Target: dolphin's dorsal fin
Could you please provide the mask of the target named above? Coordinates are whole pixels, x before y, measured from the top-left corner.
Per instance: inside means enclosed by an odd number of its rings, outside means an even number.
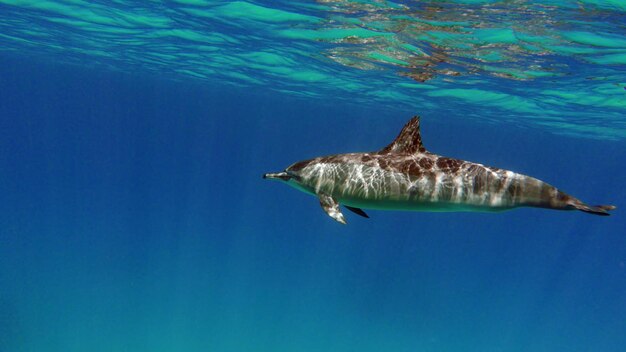
[[[420,116],[415,116],[410,120],[408,121],[394,141],[379,152],[381,154],[395,153],[408,154],[422,153],[427,151],[422,144],[422,141],[420,131]]]

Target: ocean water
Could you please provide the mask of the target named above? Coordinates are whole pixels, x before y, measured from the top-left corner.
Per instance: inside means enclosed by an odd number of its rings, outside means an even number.
[[[0,351],[603,351],[626,351],[626,187],[626,4],[623,0],[535,1],[321,1],[259,2],[186,0],[158,1],[0,1]],[[345,211],[348,225],[340,225],[323,213],[317,199],[281,184],[261,179],[262,173],[278,171],[296,161],[326,154],[378,150],[390,142],[410,116],[421,115],[424,146],[434,153],[487,164],[538,177],[591,204],[617,204],[611,217],[527,208],[496,214],[368,211],[370,220]]]

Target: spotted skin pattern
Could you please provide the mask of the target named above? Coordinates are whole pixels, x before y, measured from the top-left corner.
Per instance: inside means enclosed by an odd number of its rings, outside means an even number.
[[[272,176],[277,174],[265,174],[269,178],[278,178],[303,191],[320,197],[322,205],[330,216],[343,223],[336,214],[338,207],[324,207],[324,199],[329,205],[328,197],[338,203],[357,208],[396,210],[435,211],[500,211],[525,206],[567,210],[577,209],[601,215],[608,215],[607,210],[613,210],[613,206],[590,207],[550,185],[535,178],[510,171],[437,155],[429,152],[422,146],[419,117],[416,116],[407,123],[394,141],[379,152],[339,154],[297,162],[289,167],[278,177]]]

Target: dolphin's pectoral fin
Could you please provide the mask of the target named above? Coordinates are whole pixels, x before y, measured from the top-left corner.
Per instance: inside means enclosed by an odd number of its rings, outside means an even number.
[[[362,209],[345,205],[344,205],[347,209],[363,217],[368,218],[370,217],[362,210]]]
[[[339,203],[331,196],[324,194],[319,194],[320,204],[325,212],[332,218],[337,221],[343,224],[346,224],[345,217],[341,212],[339,207]]]

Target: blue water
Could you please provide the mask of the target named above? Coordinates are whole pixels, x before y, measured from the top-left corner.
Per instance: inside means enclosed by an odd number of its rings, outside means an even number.
[[[350,94],[309,96],[280,92],[283,82],[241,86],[220,80],[172,79],[141,68],[109,69],[85,61],[66,62],[62,53],[35,55],[36,47],[26,52],[0,51],[0,351],[531,351],[626,351],[626,219],[624,215],[626,142],[617,126],[624,126],[620,100],[611,100],[610,122],[586,119],[602,106],[563,108],[569,111],[582,110],[566,124],[574,133],[564,133],[556,125],[527,123],[475,102],[453,109],[440,102],[421,109],[409,105],[350,103]],[[424,213],[369,211],[370,220],[346,212],[348,226],[336,223],[321,210],[316,199],[279,183],[261,179],[262,173],[277,171],[298,160],[334,153],[378,150],[394,138],[404,123],[413,115],[422,114],[422,138],[431,152],[505,168],[538,177],[591,204],[617,204],[611,217],[536,209],[519,209],[503,213]],[[621,66],[577,65],[593,75],[593,70],[619,72]],[[507,92],[508,81],[488,79],[492,91]],[[568,89],[545,80],[528,83],[543,89]],[[530,93],[524,98],[541,100]]]

